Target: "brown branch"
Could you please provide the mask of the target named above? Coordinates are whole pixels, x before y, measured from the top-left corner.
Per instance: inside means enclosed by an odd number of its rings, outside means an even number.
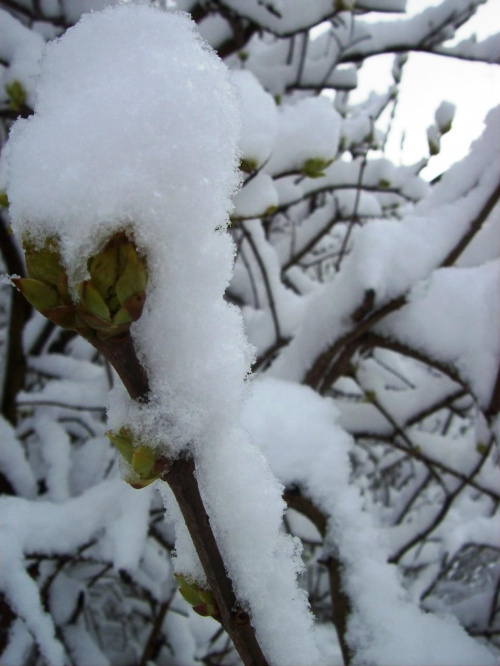
[[[491,438],[487,450],[482,456],[471,472],[462,480],[454,491],[447,496],[440,509],[430,523],[402,546],[398,550],[389,560],[390,563],[399,563],[403,556],[416,545],[420,542],[425,541],[429,536],[445,519],[455,500],[462,491],[481,470],[489,455],[493,446],[494,440],[495,439]]]
[[[282,340],[281,330],[273,292],[266,267],[251,233],[246,228],[243,223],[241,227],[244,236],[251,248],[260,270],[264,283],[267,295],[269,307],[272,318],[277,344]]]
[[[233,642],[245,665],[265,666],[267,662],[258,644],[247,614],[238,609],[238,603],[232,587],[231,581],[226,572],[224,563],[210,525],[210,520],[205,510],[195,475],[195,465],[192,458],[178,458],[167,467],[162,477],[169,485],[173,492],[191,535],[210,587],[216,599],[221,617],[221,622]]]
[[[349,666],[351,662],[351,652],[346,640],[348,618],[351,611],[351,606],[349,598],[343,590],[342,577],[342,563],[331,554],[321,562],[328,569],[330,593],[332,601],[332,621],[336,629],[344,661],[345,666]],[[327,535],[327,518],[314,504],[310,499],[304,496],[298,488],[294,487],[286,490],[284,494],[284,498],[289,508],[293,509],[307,517],[317,528],[323,538]]]
[[[356,440],[367,439],[382,442],[405,453],[410,457],[420,462],[426,466],[429,471],[431,466],[465,483],[475,489],[488,496],[497,503],[500,502],[500,494],[482,485],[471,477],[450,467],[438,460],[425,455],[417,448],[411,449],[406,445],[399,443],[395,437],[400,433],[394,433],[391,435],[383,435],[375,433],[365,432],[360,432],[353,435]]]
[[[32,313],[32,308],[19,291],[13,289],[11,295],[11,303],[7,343],[7,352],[2,397],[2,414],[10,423],[15,424],[17,417],[16,400],[18,392],[23,390],[26,370],[26,360],[24,352],[22,339],[24,328]],[[4,218],[0,215],[0,249],[9,274],[25,275],[24,263],[21,258],[14,241],[7,228]]]
[[[441,265],[445,267],[453,265],[467,247],[471,241],[479,231],[500,199],[500,183],[488,198],[478,216],[472,222],[468,231],[458,242],[443,261]]]
[[[219,609],[222,625],[232,640],[245,666],[267,666],[267,662],[258,643],[248,615],[240,610],[235,595],[216,541],[200,493],[195,474],[195,461],[191,458],[179,458],[172,460],[166,460],[161,478],[170,485],[180,509]],[[137,357],[132,338],[129,336],[116,342],[114,337],[104,343],[93,344],[112,364],[133,399],[146,401],[149,391],[148,378]]]
[[[345,347],[356,341],[373,326],[386,316],[391,313],[402,307],[406,304],[406,296],[402,295],[390,301],[368,316],[360,322],[347,333],[336,341],[322,353],[318,357],[315,362],[305,376],[304,383],[321,392],[325,393],[340,374],[339,367],[345,368],[345,357],[341,355]],[[360,302],[353,312],[357,312],[362,304]],[[340,366],[335,365],[340,356]],[[325,382],[324,377],[328,377],[329,384]]]
[[[161,640],[161,632],[163,623],[171,602],[171,598],[162,603],[144,649],[139,666],[146,666],[151,660],[155,658],[155,651],[158,647],[158,644]]]
[[[493,391],[491,399],[488,407],[485,413],[488,419],[491,420],[500,412],[500,366],[499,366]]]

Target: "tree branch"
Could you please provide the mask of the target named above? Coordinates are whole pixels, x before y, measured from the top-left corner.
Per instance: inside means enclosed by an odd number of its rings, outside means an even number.
[[[344,592],[342,582],[342,563],[331,554],[321,562],[328,568],[330,591],[332,602],[332,620],[337,632],[339,642],[345,666],[349,666],[351,662],[351,652],[346,640],[348,618],[351,611],[351,606],[349,598]],[[285,490],[284,498],[289,508],[293,509],[307,517],[317,528],[324,539],[326,535],[328,522],[326,517],[314,504],[311,500],[303,495],[298,487]]]
[[[25,325],[32,315],[33,310],[22,294],[16,289],[12,289],[8,334],[6,343],[7,347],[6,364],[2,396],[2,414],[10,423],[15,424],[17,419],[16,399],[19,391],[23,390],[26,370],[26,360],[24,352],[22,338]],[[23,262],[12,237],[9,233],[4,218],[0,214],[0,249],[9,273],[25,276],[24,262]]]
[[[267,662],[258,643],[249,616],[240,609],[217,544],[198,488],[194,459],[190,458],[165,459],[161,478],[170,485],[180,509],[219,609],[222,625],[232,640],[245,666],[267,666]],[[92,341],[94,345],[112,364],[133,399],[146,401],[149,393],[149,383],[146,373],[138,361],[132,338],[128,335],[126,340],[118,340],[115,345],[113,337],[104,343]]]

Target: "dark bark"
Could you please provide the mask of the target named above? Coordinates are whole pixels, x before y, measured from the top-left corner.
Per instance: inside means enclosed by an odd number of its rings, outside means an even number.
[[[182,513],[194,545],[219,609],[221,623],[233,642],[245,666],[267,666],[267,662],[258,643],[248,615],[239,608],[234,591],[211,527],[209,517],[206,512],[195,475],[195,461],[190,457],[172,460],[164,459],[161,477],[171,488]],[[129,334],[121,338],[112,338],[104,342],[96,339],[91,342],[108,360],[113,366],[133,399],[146,401],[149,393],[149,385],[147,376],[137,357],[133,341]]]
[[[24,386],[26,367],[26,361],[22,339],[24,327],[32,313],[32,308],[22,295],[15,289],[11,290],[11,303],[8,329],[6,363],[3,386],[2,399],[2,414],[10,423],[15,424],[17,419],[16,400],[17,394]],[[0,248],[8,272],[23,277],[25,273],[24,263],[14,241],[7,228],[4,218],[0,215]]]
[[[321,563],[328,569],[330,593],[332,601],[332,621],[336,629],[344,661],[345,666],[349,666],[351,662],[351,652],[346,640],[347,624],[351,609],[350,599],[343,590],[342,575],[342,563],[332,554]],[[286,489],[284,497],[288,507],[304,515],[316,526],[322,537],[326,537],[327,525],[327,518],[314,504],[310,499],[304,496],[298,488]]]

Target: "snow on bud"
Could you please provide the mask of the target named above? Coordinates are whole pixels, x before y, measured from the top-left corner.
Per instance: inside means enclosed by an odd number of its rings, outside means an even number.
[[[203,437],[212,423],[222,428],[242,399],[249,358],[239,315],[225,304],[222,296],[230,280],[235,250],[229,235],[222,233],[229,220],[233,194],[240,184],[239,160],[239,104],[226,66],[199,36],[195,23],[185,14],[166,12],[145,4],[125,3],[86,15],[60,38],[48,43],[40,67],[33,116],[14,123],[6,150],[6,188],[13,231],[40,249],[48,238],[56,238],[72,299],[63,302],[70,316],[75,306],[84,331],[105,343],[129,329],[155,399],[143,414],[153,422],[162,420],[166,413],[173,432],[162,431],[157,439],[176,443],[178,450]],[[107,246],[111,238],[125,231],[134,248],[118,241],[118,248]],[[42,307],[54,305],[52,291],[44,290]],[[127,263],[126,273],[117,279],[115,262]],[[129,410],[116,398],[126,416]]]
[[[354,10],[355,4],[355,0],[334,0],[334,6],[335,10],[340,11],[350,11]]]
[[[148,446],[137,440],[130,430],[124,427],[117,432],[111,431],[107,431],[106,435],[111,442],[120,453],[127,466],[127,471],[125,475],[126,482],[132,487],[136,489],[140,489],[146,487],[161,477],[168,466],[168,460],[165,455]]]
[[[269,161],[265,167],[265,171],[274,175],[297,170],[310,177],[320,177],[325,169],[336,157],[338,150],[342,120],[330,101],[323,97],[303,99],[294,104],[287,104],[279,107],[279,114],[278,132],[273,153]]]
[[[440,151],[440,140],[441,136],[436,126],[432,125],[427,129],[427,137],[430,154],[432,156],[437,155]]]
[[[26,92],[21,82],[17,80],[14,80],[9,83],[6,83],[4,86],[5,91],[9,99],[9,109],[13,111],[18,111],[25,105],[26,101]]]
[[[27,237],[23,240],[27,278],[13,278],[12,281],[34,308],[54,323],[64,328],[74,330],[91,341],[94,337],[105,340],[128,333],[132,323],[140,318],[144,306],[147,272],[144,260],[139,256],[133,242],[129,240],[123,231],[113,235],[100,252],[88,260],[90,278],[75,285],[76,298],[69,288],[67,272],[61,256],[58,238],[48,237],[40,248]]]
[[[179,585],[179,591],[181,595],[193,608],[196,613],[204,617],[209,616],[217,620],[221,617],[214,595],[210,589],[201,587],[188,576],[176,573],[174,575]]]
[[[272,96],[264,90],[257,78],[250,72],[242,70],[232,72],[231,77],[233,84],[237,87],[241,102],[241,108],[243,125],[240,146],[242,157],[240,169],[247,173],[253,172],[267,160],[273,149],[277,128],[278,116],[275,102]]]
[[[454,117],[455,111],[456,109],[455,105],[447,101],[443,101],[438,108],[435,113],[435,118],[437,127],[440,133],[444,134],[450,131]]]

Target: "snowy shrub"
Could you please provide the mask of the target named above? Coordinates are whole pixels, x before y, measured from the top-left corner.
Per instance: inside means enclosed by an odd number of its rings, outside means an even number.
[[[405,0],[335,1],[239,0],[124,3],[100,1],[20,2],[0,3],[1,123],[0,194],[2,270],[0,326],[4,362],[0,443],[0,661],[7,666],[245,665],[318,666],[341,664],[472,666],[498,663],[500,652],[500,476],[499,461],[500,361],[499,109],[492,110],[468,155],[430,184],[420,175],[453,127],[454,105],[443,101],[427,134],[429,154],[414,165],[398,166],[383,154],[409,52],[414,50],[475,61],[500,62],[499,38],[449,42],[482,0],[446,0],[411,17],[381,15],[404,13]],[[378,54],[395,54],[390,88],[354,104],[359,65]]]

